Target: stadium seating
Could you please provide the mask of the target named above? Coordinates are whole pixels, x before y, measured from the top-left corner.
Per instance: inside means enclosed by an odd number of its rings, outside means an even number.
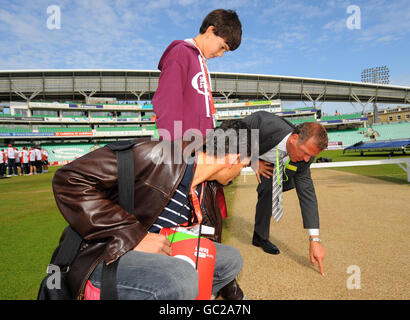
[[[97,115],[93,115],[89,117],[91,118],[89,119],[109,119],[113,120],[113,117],[111,116],[103,116]]]
[[[373,124],[372,129],[380,134],[375,140],[386,140],[393,139],[410,138],[410,123],[406,122],[401,123],[397,123]],[[335,142],[342,141],[344,147],[349,146],[361,141],[370,141],[370,138],[365,136],[364,133],[369,129],[365,128],[359,128],[357,129],[353,129],[332,131],[328,130],[328,135],[329,141]]]
[[[24,117],[24,115],[20,114],[16,114],[12,115],[10,114],[0,113],[0,117],[8,117],[12,118],[17,117]]]
[[[296,125],[301,123],[308,122],[312,122],[316,121],[315,117],[313,116],[309,117],[299,118],[294,119],[296,118],[288,118],[290,122]]]
[[[37,130],[42,133],[59,132],[90,132],[93,130],[89,127],[39,127]],[[29,127],[23,128],[25,127],[6,128],[8,127],[2,126],[0,128],[0,132],[7,133],[27,133],[34,132]]]
[[[118,127],[98,127],[96,130],[100,132],[118,131],[140,131],[143,129],[139,126],[133,126],[127,127],[122,126]]]
[[[157,129],[156,125],[146,125],[141,127],[143,128],[141,129],[148,130],[153,130],[157,131]]]
[[[0,127],[0,132],[7,133],[14,133],[14,132],[18,133],[27,132],[31,132],[31,129],[27,127],[28,128],[19,127],[11,128],[3,127],[4,126]]]
[[[373,124],[372,128],[373,130],[378,132],[380,136],[377,138],[380,140],[395,139],[406,138],[410,138],[410,122],[404,122],[400,123],[391,123],[377,124]]]
[[[140,116],[138,115],[131,115],[133,116],[129,115],[121,116],[123,115],[119,116],[116,117],[120,119],[124,119],[133,118],[140,119]]]
[[[79,143],[77,144],[73,143],[68,144],[43,144],[42,147],[48,151],[49,157],[49,162],[51,163],[59,161],[71,161],[76,159],[92,151],[96,148],[96,145],[89,143]],[[99,143],[98,146],[102,147],[106,145],[106,143]]]
[[[89,127],[41,127],[37,129],[40,132],[90,132],[93,130]]]
[[[322,116],[320,120],[323,121],[341,120],[359,119],[363,116],[359,113],[354,113],[352,114],[346,114],[330,116]]]
[[[50,104],[49,108],[32,109],[32,118],[52,118],[41,121],[32,121],[29,126],[26,119],[18,119],[11,123],[9,118],[24,117],[20,114],[11,115],[0,113],[0,117],[5,117],[4,121],[0,128],[0,132],[4,137],[13,136],[23,139],[32,132],[34,137],[44,143],[51,137],[65,137],[69,136],[78,137],[84,136],[89,137],[94,136],[97,140],[109,137],[144,136],[151,135],[155,138],[158,134],[155,122],[155,115],[152,111],[152,104],[135,105],[135,108],[119,108],[95,109],[95,105],[87,111],[81,107],[86,105],[68,101]],[[325,125],[328,130],[329,142],[342,142],[344,147],[352,145],[360,141],[366,142],[371,139],[365,135],[368,129],[364,128],[341,130],[329,129],[333,127],[340,128],[339,124],[354,123],[345,126],[356,126],[364,124],[361,113],[357,112],[349,114],[323,116],[316,120],[316,110],[310,107],[302,108],[283,109],[278,114],[286,118],[294,124],[316,121]],[[265,110],[269,112],[277,112],[276,107],[271,100],[251,101],[244,100],[230,103],[216,101],[218,126],[223,119],[236,118],[242,118],[256,111]],[[49,152],[52,161],[55,154],[57,154],[55,161],[64,161],[71,160],[89,151],[94,145],[85,143],[76,145],[70,143],[69,145],[57,144],[48,146],[56,153]],[[380,133],[376,140],[382,140],[404,138],[410,138],[410,123],[382,124],[373,125],[372,129]],[[60,117],[56,114],[62,115],[62,119],[55,120]],[[19,108],[14,111],[20,113]]]
[[[32,117],[39,118],[57,118],[58,116],[59,115],[51,114],[38,114],[36,115],[32,115]]]
[[[344,147],[345,146],[349,146],[360,141],[364,141],[364,140],[368,141],[371,139],[364,137],[364,134],[359,132],[363,132],[363,128],[362,130],[358,129],[349,129],[347,130],[338,130],[332,131],[328,130],[328,136],[329,142],[337,142],[342,141]]]

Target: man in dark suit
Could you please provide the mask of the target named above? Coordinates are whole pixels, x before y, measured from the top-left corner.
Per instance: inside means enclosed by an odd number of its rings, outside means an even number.
[[[254,161],[252,166],[256,173],[259,183],[257,190],[258,194],[258,200],[256,208],[254,232],[252,241],[253,245],[260,247],[269,254],[279,254],[280,250],[275,245],[269,241],[270,221],[272,214],[272,175],[276,179],[273,169],[276,149],[281,150],[284,157],[283,162],[284,169],[283,192],[295,188],[300,204],[304,228],[308,229],[310,244],[310,259],[313,265],[318,261],[321,274],[324,275],[322,263],[325,253],[325,248],[320,244],[318,206],[314,186],[311,178],[310,165],[318,154],[327,147],[328,141],[326,130],[320,124],[313,122],[305,123],[295,126],[287,120],[268,112],[260,111],[252,114],[242,120],[251,128],[259,130],[259,146],[258,159]]]

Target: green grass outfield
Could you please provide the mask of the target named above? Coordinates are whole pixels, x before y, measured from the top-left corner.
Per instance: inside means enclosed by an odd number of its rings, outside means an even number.
[[[1,245],[0,256],[0,299],[36,299],[40,282],[46,274],[46,267],[50,261],[51,255],[58,242],[61,232],[67,223],[65,221],[59,211],[54,200],[51,184],[52,178],[57,168],[50,167],[48,173],[31,176],[23,176],[0,179],[0,241]]]
[[[374,165],[368,166],[346,167],[328,168],[334,170],[348,172],[367,176],[390,182],[404,184],[408,184],[406,172],[396,164],[391,164],[387,165]],[[378,160],[385,160],[389,159],[389,152],[379,152],[371,154],[367,154],[362,156],[358,153],[347,153],[343,154],[343,150],[325,150],[317,156],[333,159],[333,162],[344,161]],[[406,158],[410,158],[410,155],[407,151],[407,154],[397,153],[392,156],[391,159]]]
[[[57,245],[61,232],[67,224],[59,212],[54,200],[51,185],[52,178],[58,167],[50,167],[49,172],[41,175],[15,177],[0,179],[0,241],[1,245],[0,256],[0,300],[17,299],[36,299],[40,282],[46,274],[46,267],[53,251]],[[331,169],[351,172],[386,180],[396,183],[406,183],[406,173],[396,165],[380,165],[376,166],[370,166],[339,168]],[[387,159],[388,155],[384,154],[362,156],[351,154],[342,156],[342,151],[324,151],[319,156],[331,158],[335,161],[349,161],[369,159]],[[227,197],[228,204],[231,198]]]

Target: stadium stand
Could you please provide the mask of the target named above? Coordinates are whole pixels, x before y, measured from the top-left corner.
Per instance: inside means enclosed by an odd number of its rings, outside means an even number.
[[[410,138],[410,122],[404,122],[400,123],[396,123],[374,124],[370,128],[378,133],[376,140],[386,140],[403,139]],[[355,128],[357,129],[335,130],[328,130],[328,136],[330,142],[336,142],[341,141],[344,147],[351,146],[361,141],[368,142],[372,139],[366,134],[368,128]]]
[[[89,127],[39,127],[38,130],[38,132],[90,132],[93,130]]]
[[[142,129],[142,127],[138,126],[121,126],[119,127],[97,127],[96,130],[99,131],[103,131],[107,132],[112,131],[141,131]]]
[[[15,127],[11,128],[9,127],[1,126],[0,128],[0,132],[6,133],[10,133],[14,132],[18,133],[27,132],[31,132],[32,130],[28,127]]]
[[[360,119],[363,116],[359,113],[354,113],[352,114],[345,114],[330,116],[324,116],[320,119],[323,121],[327,121],[342,120]]]
[[[155,116],[150,102],[132,103],[109,103],[87,104],[72,101],[68,102],[33,101],[29,103],[19,102],[10,102],[9,112],[4,112],[0,107],[0,148],[11,142],[19,147],[40,144],[49,151],[50,163],[61,163],[61,161],[70,161],[88,152],[96,145],[102,146],[109,141],[121,139],[130,139],[141,136],[151,136],[158,139],[158,133],[155,123]],[[324,125],[328,129],[329,143],[335,148],[341,148],[349,146],[361,141],[365,142],[370,140],[367,134],[367,118],[359,113],[332,115],[321,115],[321,111],[312,107],[288,109],[283,108],[280,100],[225,100],[216,102],[216,111],[217,127],[223,120],[243,118],[254,112],[263,110],[286,118],[294,124],[312,121],[316,121]],[[410,137],[410,122],[375,125],[371,128],[379,134],[378,139],[393,139]]]
[[[386,139],[393,139],[410,138],[410,122],[403,122],[399,123],[394,123],[374,124],[372,125],[372,129],[378,133],[381,139],[385,140]]]
[[[410,138],[410,123],[402,122],[404,123],[380,124],[374,124],[371,128],[379,134],[376,140],[384,140],[395,139]],[[369,137],[365,135],[367,128],[357,128],[355,129],[340,130],[332,131],[328,130],[329,141],[342,141],[344,146],[352,145],[360,141],[370,141]]]
[[[307,122],[311,122],[316,121],[316,118],[313,116],[310,116],[302,118],[297,117],[293,117],[290,119],[290,123],[291,122],[296,125],[302,123]]]
[[[76,159],[98,148],[106,145],[108,143],[100,143],[96,144],[90,143],[75,143],[67,145],[68,144],[43,144],[42,147],[48,151],[49,157],[49,162],[51,165],[56,164],[64,164],[68,162]]]
[[[366,140],[368,141],[371,139],[364,137],[364,135],[362,129],[356,128],[356,129],[338,130],[332,131],[328,130],[328,138],[329,142],[342,142],[342,146],[349,146],[354,144],[360,141]]]

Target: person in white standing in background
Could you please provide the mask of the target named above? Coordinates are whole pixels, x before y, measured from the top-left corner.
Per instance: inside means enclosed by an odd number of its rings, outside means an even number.
[[[29,153],[27,149],[27,147],[23,147],[23,150],[21,151],[21,155],[22,171],[25,175],[30,173],[29,162]]]
[[[3,149],[1,149],[0,154],[0,177],[2,177],[5,173],[5,155],[3,151]]]
[[[33,147],[31,147],[29,153],[29,155],[30,171],[29,175],[35,174],[37,173],[34,168],[36,167],[35,162],[36,164],[36,155],[35,151]]]
[[[35,163],[37,175],[38,174],[42,173],[42,154],[40,150],[40,147],[35,147],[35,156],[36,158]]]
[[[48,172],[48,153],[46,149],[41,148],[42,158],[43,171],[44,173]]]
[[[7,177],[11,177],[12,175],[17,176],[17,170],[15,157],[16,155],[15,147],[14,149],[10,143],[7,148],[6,153],[8,161],[8,173]]]
[[[16,175],[21,176],[22,174],[21,158],[19,149],[17,148],[15,148],[15,154],[16,170],[17,168],[16,173]]]

